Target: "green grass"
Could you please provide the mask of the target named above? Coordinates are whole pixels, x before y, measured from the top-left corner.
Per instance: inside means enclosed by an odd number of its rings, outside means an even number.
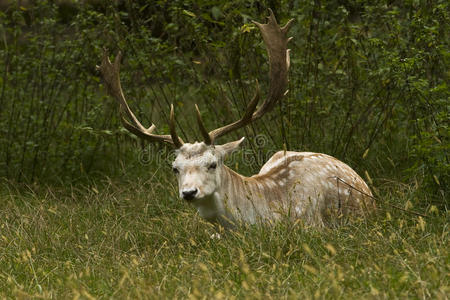
[[[143,182],[113,182],[106,180],[100,186],[90,185],[83,189],[69,187],[61,189],[36,186],[18,190],[11,184],[3,184],[0,194],[0,297],[26,298],[32,297],[61,299],[72,298],[88,299],[93,298],[137,299],[144,298],[291,298],[296,299],[319,298],[369,299],[418,298],[446,299],[450,293],[449,280],[450,259],[449,244],[448,212],[429,210],[430,218],[423,219],[393,210],[384,210],[370,220],[360,220],[336,229],[306,229],[299,223],[281,223],[270,226],[246,226],[231,232],[221,232],[221,239],[210,239],[216,228],[198,218],[193,208],[176,198],[172,180],[162,179],[157,185],[154,180]],[[403,203],[407,201],[401,193],[394,197],[384,196],[384,201]]]

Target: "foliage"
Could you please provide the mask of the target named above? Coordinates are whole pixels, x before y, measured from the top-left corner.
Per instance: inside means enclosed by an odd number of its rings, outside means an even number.
[[[125,55],[121,74],[124,89],[140,119],[147,124],[154,122],[161,132],[167,132],[168,103],[175,102],[182,138],[199,139],[198,129],[192,127],[193,103],[199,103],[209,129],[238,117],[253,91],[256,77],[266,87],[267,62],[260,38],[250,19],[262,20],[271,6],[282,24],[289,18],[296,20],[292,29],[290,92],[283,103],[263,121],[242,131],[251,141],[249,147],[255,150],[256,135],[264,135],[270,141],[260,150],[287,149],[326,152],[350,164],[361,174],[366,173],[373,178],[375,187],[383,184],[382,178],[416,184],[429,200],[444,202],[448,194],[449,170],[448,102],[449,20],[447,1],[418,2],[414,1],[376,1],[369,4],[362,1],[342,1],[322,3],[318,1],[202,1],[119,1],[53,2],[41,1],[24,6],[14,2],[0,12],[0,59],[2,70],[0,77],[0,175],[21,182],[72,182],[97,174],[120,175],[125,165],[138,169],[140,153],[146,144],[136,147],[136,140],[123,130],[118,120],[116,104],[106,96],[95,66],[99,61],[103,47],[109,48],[112,54],[121,49]],[[256,163],[243,172],[255,172],[262,164]],[[158,150],[162,146],[150,145]]]

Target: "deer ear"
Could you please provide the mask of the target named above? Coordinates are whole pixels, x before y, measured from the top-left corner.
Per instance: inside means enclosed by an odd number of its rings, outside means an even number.
[[[215,148],[224,156],[232,152],[239,147],[241,143],[245,140],[245,137],[242,137],[242,138],[236,141],[231,142],[221,145],[217,145]]]

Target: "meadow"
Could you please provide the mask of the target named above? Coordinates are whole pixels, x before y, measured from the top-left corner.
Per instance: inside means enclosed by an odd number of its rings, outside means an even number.
[[[449,283],[450,261],[448,215],[434,207],[427,213],[429,217],[424,218],[389,208],[380,209],[377,215],[348,223],[337,228],[305,228],[301,222],[282,222],[270,225],[241,226],[232,231],[221,231],[201,219],[189,205],[176,197],[176,190],[171,181],[133,181],[117,183],[104,178],[100,186],[92,183],[81,188],[68,188],[60,189],[31,186],[21,191],[10,189],[7,193],[4,184],[1,195],[0,237],[0,296],[5,298],[84,299],[158,299],[163,298],[220,299],[300,299],[447,299],[450,292]],[[385,194],[382,200],[401,203],[408,202],[409,190],[394,194]],[[210,238],[215,232],[220,232],[220,238]]]

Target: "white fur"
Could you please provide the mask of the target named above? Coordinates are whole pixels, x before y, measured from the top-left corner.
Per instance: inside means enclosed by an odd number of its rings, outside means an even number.
[[[242,221],[252,223],[278,219],[285,213],[292,211],[295,218],[303,218],[307,224],[323,225],[322,212],[330,201],[337,207],[335,202],[356,197],[356,203],[360,203],[359,198],[361,194],[353,191],[343,183],[337,183],[335,177],[352,184],[357,182],[366,194],[371,194],[365,183],[350,167],[328,155],[309,152],[277,152],[262,168],[258,174],[251,177],[245,177],[235,173],[222,164],[226,154],[238,147],[243,139],[223,145],[209,146],[203,143],[185,144],[178,150],[173,166],[178,171],[177,175],[180,195],[183,198],[183,191],[198,190],[194,198],[189,200],[197,209],[201,217],[213,222],[219,222],[225,226],[233,223]],[[211,164],[215,164],[216,168],[211,168]]]

